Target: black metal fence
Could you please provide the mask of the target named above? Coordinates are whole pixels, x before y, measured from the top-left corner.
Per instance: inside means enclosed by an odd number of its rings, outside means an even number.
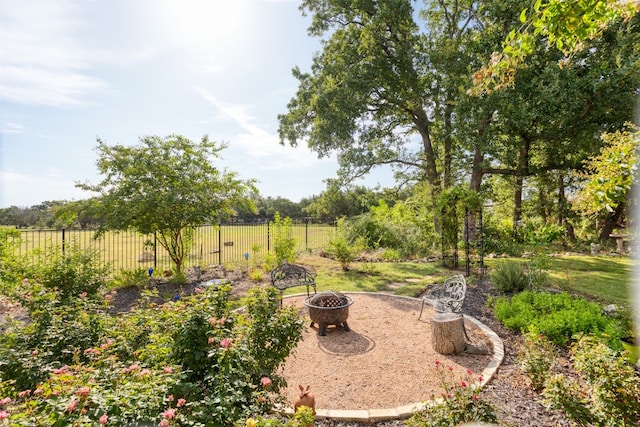
[[[49,251],[56,248],[65,253],[70,247],[94,250],[103,264],[109,266],[112,272],[153,267],[157,272],[172,268],[171,258],[158,243],[155,235],[143,235],[134,231],[126,232],[108,232],[96,239],[95,230],[79,229],[26,229],[21,231],[21,239],[17,251],[35,263]],[[246,263],[265,257],[273,250],[274,239],[273,232],[273,224],[266,222],[257,224],[223,224],[202,226],[196,229],[194,233],[189,255],[185,261],[185,267]],[[326,247],[335,230],[333,225],[312,223],[308,221],[294,221],[291,227],[298,251],[312,251],[322,249]]]

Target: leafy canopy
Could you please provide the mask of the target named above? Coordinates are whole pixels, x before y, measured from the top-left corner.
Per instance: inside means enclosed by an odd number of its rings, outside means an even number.
[[[97,163],[98,169],[103,178],[99,184],[77,183],[81,189],[100,193],[100,200],[96,208],[105,222],[101,230],[124,230],[132,228],[144,234],[157,233],[158,241],[169,253],[175,264],[176,272],[182,272],[182,264],[188,248],[190,232],[195,227],[231,214],[235,205],[251,204],[248,197],[256,191],[252,180],[244,181],[238,179],[236,173],[218,169],[212,164],[224,147],[204,136],[199,142],[193,142],[181,135],[170,135],[166,137],[150,136],[141,138],[136,146],[108,145],[99,138],[97,149],[99,156]]]

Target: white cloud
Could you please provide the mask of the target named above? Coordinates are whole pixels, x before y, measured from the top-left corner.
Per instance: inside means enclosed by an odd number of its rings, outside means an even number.
[[[0,133],[5,134],[20,134],[24,132],[24,128],[21,124],[17,123],[8,122],[4,124],[0,130]]]

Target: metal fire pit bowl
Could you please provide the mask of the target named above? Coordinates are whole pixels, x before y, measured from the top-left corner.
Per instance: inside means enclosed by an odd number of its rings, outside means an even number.
[[[352,298],[339,292],[333,291],[324,291],[309,297],[304,300],[304,304],[308,307],[311,320],[311,328],[316,322],[319,327],[318,336],[326,336],[326,330],[328,325],[342,326],[345,331],[350,331],[347,321],[349,310],[349,306],[354,302]]]

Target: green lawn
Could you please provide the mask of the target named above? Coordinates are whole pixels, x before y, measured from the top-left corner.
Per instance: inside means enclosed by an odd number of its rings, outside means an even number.
[[[617,257],[603,256],[570,255],[572,256],[553,257],[548,259],[548,266],[546,270],[548,277],[547,286],[596,300],[604,304],[613,304],[629,306],[631,301],[631,284],[633,261],[632,257],[622,256]],[[500,262],[500,259],[490,259],[486,261],[490,268]],[[522,260],[523,263],[529,260]]]
[[[317,256],[305,256],[297,262],[314,268],[318,273],[316,281],[319,291],[330,289],[340,291],[366,291],[371,292],[390,291],[400,295],[416,296],[429,284],[441,282],[453,272],[442,267],[440,263],[390,262],[357,262],[352,264],[350,270],[343,272],[337,262]],[[558,289],[599,301],[604,304],[630,305],[631,297],[631,274],[633,259],[629,257],[589,256],[565,256],[549,258],[546,272],[548,276],[547,287]],[[501,259],[487,259],[490,274],[491,269]],[[293,289],[289,293],[300,292]],[[523,262],[529,260],[517,258]],[[476,278],[470,278],[471,283]]]

